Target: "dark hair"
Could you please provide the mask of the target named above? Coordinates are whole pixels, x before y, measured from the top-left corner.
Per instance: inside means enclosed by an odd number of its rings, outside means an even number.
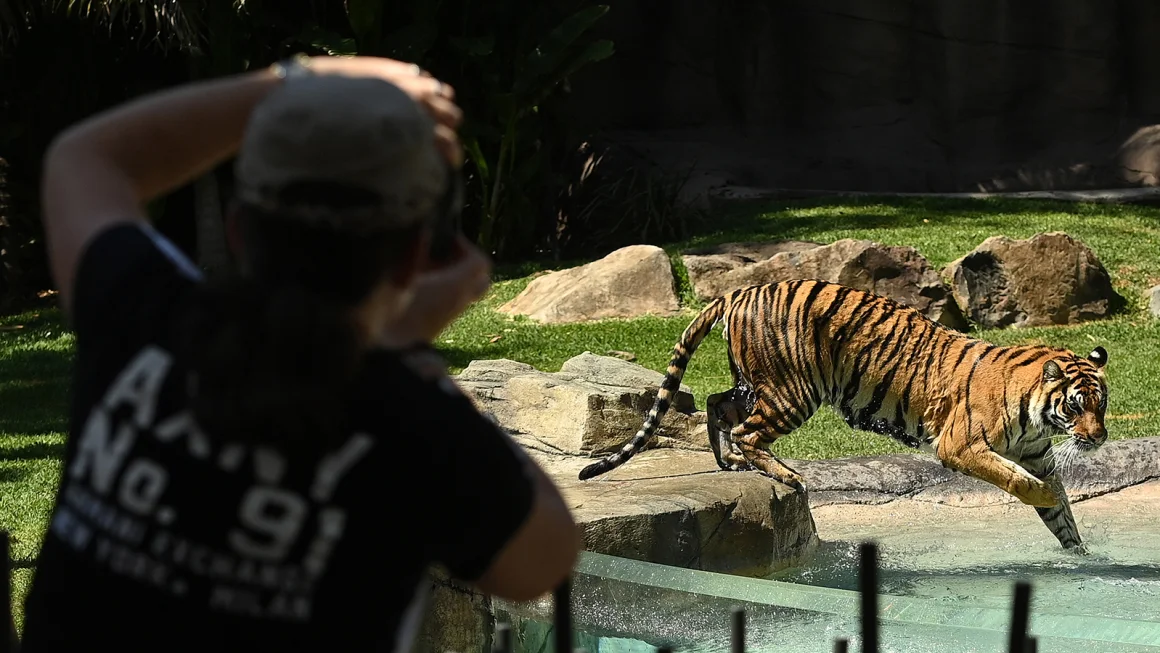
[[[247,275],[201,287],[191,316],[183,320],[186,359],[190,373],[190,403],[195,418],[205,431],[226,440],[280,442],[299,439],[318,440],[341,431],[347,403],[359,372],[364,351],[351,312],[403,261],[414,247],[422,225],[360,233],[318,223],[308,223],[240,204],[235,208],[241,231]],[[374,199],[363,192],[324,184],[302,184],[284,191],[279,201],[298,204],[322,203],[335,208],[359,208]]]

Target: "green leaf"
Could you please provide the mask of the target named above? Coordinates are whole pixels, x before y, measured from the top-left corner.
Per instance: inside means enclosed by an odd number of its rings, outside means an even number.
[[[608,12],[608,5],[596,5],[579,11],[569,17],[550,32],[541,44],[527,55],[527,65],[524,76],[529,84],[536,78],[546,74],[558,67],[569,48],[578,38]]]
[[[6,144],[16,140],[26,133],[27,129],[25,125],[16,121],[10,121],[8,122],[0,123],[0,144]]]
[[[481,37],[450,37],[449,40],[452,46],[458,50],[463,54],[472,57],[485,57],[490,55],[494,50],[494,45],[495,41],[494,34],[489,34]]]
[[[413,0],[411,4],[410,19],[406,24],[386,35],[383,40],[383,54],[405,61],[414,62],[421,62],[433,47],[438,37],[440,28],[439,9],[442,4],[442,0]]]
[[[482,152],[478,139],[470,137],[463,139],[463,144],[466,155],[475,166],[480,176],[481,180],[486,184],[491,178],[488,163]]]
[[[377,0],[345,0],[345,7],[348,20],[352,29],[357,35],[366,33],[379,27],[381,16],[381,2]]]
[[[323,51],[330,55],[357,55],[357,44],[355,39],[341,36],[332,31],[322,29],[315,24],[303,30],[296,40]]]
[[[408,62],[417,62],[422,60],[435,43],[438,35],[438,25],[433,22],[415,22],[389,33],[384,39],[384,55]]]
[[[536,174],[541,172],[545,169],[543,164],[544,154],[544,149],[537,149],[515,166],[510,175],[509,180],[509,184],[513,187],[523,189],[534,178]]]
[[[345,5],[347,17],[356,39],[358,51],[368,54],[377,54],[381,38],[383,17],[381,0],[345,0]]]
[[[522,109],[518,101],[515,93],[507,92],[509,93],[496,93],[491,96],[491,103],[501,123],[505,123]]]
[[[480,146],[486,149],[498,144],[503,137],[502,126],[492,119],[485,120],[477,116],[473,116],[470,120],[466,121],[464,125],[460,130],[460,138],[474,138],[481,144]]]
[[[413,0],[413,20],[420,22],[437,22],[439,10],[442,4],[442,0]]]
[[[11,3],[7,0],[0,0],[0,29],[7,30],[16,30],[25,26],[25,18],[23,14],[24,9],[14,9]],[[23,3],[17,3],[18,5]]]
[[[585,65],[606,59],[614,54],[614,44],[608,40],[600,40],[589,44],[575,56],[566,61],[563,67],[550,77],[542,78],[540,83],[529,89],[527,93],[525,106],[535,107],[541,103],[559,83],[577,71]]]

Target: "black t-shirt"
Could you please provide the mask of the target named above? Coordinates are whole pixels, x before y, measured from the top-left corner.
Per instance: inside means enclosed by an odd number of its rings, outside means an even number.
[[[196,300],[200,273],[176,248],[148,226],[124,224],[105,230],[90,244],[79,267],[72,311],[77,342],[70,435],[57,499],[26,606],[23,648],[28,653],[70,650],[164,651],[407,650],[424,611],[430,565],[439,564],[466,581],[478,578],[528,515],[534,494],[525,456],[507,435],[477,411],[446,377],[431,373],[411,354],[376,351],[366,359],[363,389],[349,400],[349,436],[313,447],[228,442],[202,431],[186,410],[188,381],[169,334],[183,304]]]

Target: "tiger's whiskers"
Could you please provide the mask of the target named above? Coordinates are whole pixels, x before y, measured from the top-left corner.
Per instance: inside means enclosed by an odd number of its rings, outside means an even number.
[[[1055,471],[1062,477],[1066,475],[1078,460],[1082,453],[1073,437],[1067,436],[1067,439],[1053,446],[1053,459]]]

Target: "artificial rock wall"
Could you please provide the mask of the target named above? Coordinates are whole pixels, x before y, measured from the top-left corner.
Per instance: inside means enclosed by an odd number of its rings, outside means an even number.
[[[672,167],[693,163],[718,172],[732,184],[763,187],[905,192],[1059,189],[1156,185],[1160,172],[1160,86],[1155,35],[1160,33],[1160,2],[1150,0],[672,0],[624,0],[613,3],[597,32],[617,42],[614,58],[583,70],[572,79],[571,109],[579,116],[642,148]]]

